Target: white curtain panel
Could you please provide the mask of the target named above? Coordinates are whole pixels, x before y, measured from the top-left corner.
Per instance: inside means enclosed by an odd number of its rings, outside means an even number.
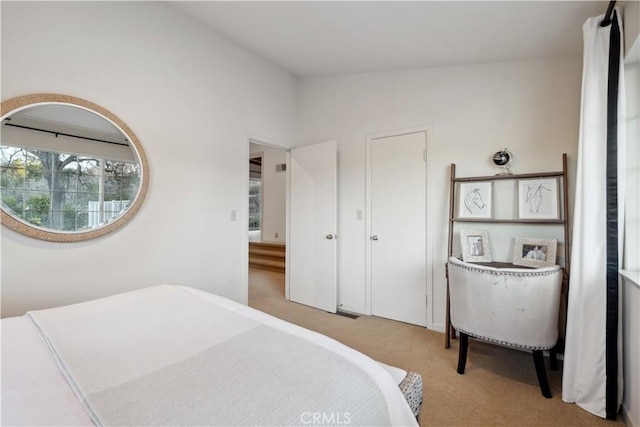
[[[568,303],[566,341],[563,372],[562,399],[601,417],[611,417],[612,399],[616,399],[614,416],[621,404],[623,385],[622,372],[621,329],[618,315],[617,361],[617,373],[610,374],[617,378],[617,396],[613,396],[609,388],[609,414],[607,410],[607,204],[606,194],[607,178],[607,100],[610,41],[613,24],[601,28],[599,24],[605,16],[589,18],[583,26],[584,43],[581,112],[572,249],[571,272]],[[622,260],[623,195],[625,130],[624,107],[624,76],[622,59],[620,59],[619,75],[617,168],[618,172],[618,260]],[[614,14],[622,34],[619,12]]]

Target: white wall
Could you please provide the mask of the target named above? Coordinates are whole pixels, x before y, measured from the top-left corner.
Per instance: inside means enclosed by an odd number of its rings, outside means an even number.
[[[621,280],[622,294],[623,369],[624,375],[623,413],[628,424],[632,426],[640,426],[640,273],[640,257],[639,253],[640,227],[639,209],[640,199],[640,150],[639,146],[640,134],[640,2],[626,2],[624,12],[624,40],[626,48],[625,66],[627,137],[626,154],[627,160],[626,203],[624,263],[625,274]]]
[[[622,404],[623,408],[622,411],[628,424],[635,427],[640,426],[640,305],[640,287],[639,285],[640,275],[636,272],[633,276],[630,274],[622,277],[620,281],[622,290],[622,309],[624,314],[622,323],[623,351],[624,391]]]
[[[626,205],[625,218],[625,241],[623,265],[624,270],[640,272],[640,142],[640,35],[639,31],[640,23],[640,2],[626,2],[624,12],[624,44],[626,48],[624,71],[625,75],[626,107],[626,190],[627,196],[625,200]]]
[[[265,145],[260,145],[252,143],[250,147],[251,153],[262,153],[262,190],[263,194],[261,240],[264,242],[277,242],[284,243],[286,240],[286,171],[276,171],[276,165],[285,164],[287,155],[285,150],[275,148]]]
[[[76,96],[99,104],[124,120],[137,135],[148,155],[151,177],[148,198],[130,224],[108,236],[82,243],[55,244],[33,240],[1,227],[2,266],[2,317],[18,315],[27,310],[66,304],[161,283],[185,284],[221,294],[239,301],[247,301],[247,220],[248,134],[264,135],[279,141],[292,141],[295,82],[291,76],[211,32],[202,25],[162,2],[1,2],[2,99],[38,92],[54,92]],[[232,209],[237,211],[237,222],[230,221]]]
[[[625,74],[626,96],[626,171],[625,192],[627,196],[625,200],[625,236],[624,249],[623,268],[630,271],[640,272],[640,151],[640,62],[626,63],[624,67]],[[640,49],[640,42],[638,48]]]
[[[427,262],[433,270],[432,318],[426,320],[433,329],[444,330],[446,285],[444,271],[447,249],[448,183],[449,165],[456,162],[458,176],[490,175],[499,172],[489,160],[495,151],[507,147],[517,157],[513,169],[515,173],[562,170],[561,156],[564,151],[569,155],[570,181],[574,177],[577,148],[581,82],[581,56],[561,59],[549,59],[504,63],[301,79],[298,85],[298,140],[305,144],[335,139],[339,141],[339,303],[354,309],[363,308],[366,300],[365,285],[365,221],[356,219],[356,210],[365,208],[365,144],[367,135],[423,125],[431,125],[432,133],[427,136],[428,154],[428,232],[431,237]],[[505,254],[511,250],[511,239],[519,230],[506,230],[503,244],[491,232],[492,252]],[[572,195],[574,183],[569,182]]]
[[[628,1],[622,2],[622,10],[624,39],[625,57],[627,58],[634,54],[637,61],[637,51],[638,47],[637,43],[640,42],[639,36],[640,32],[640,3],[636,0],[632,0]],[[635,49],[635,54],[631,51]],[[636,43],[634,47],[634,42]]]

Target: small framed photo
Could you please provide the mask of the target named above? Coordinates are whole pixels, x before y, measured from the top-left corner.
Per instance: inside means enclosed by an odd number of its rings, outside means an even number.
[[[544,178],[540,179],[523,179],[518,181],[518,196],[519,218],[524,219],[559,219],[559,203],[558,182],[557,178]]]
[[[488,236],[487,231],[481,230],[465,230],[460,230],[460,235],[462,251],[462,258],[464,262],[491,262],[492,260]]]
[[[483,218],[487,219],[492,217],[492,182],[463,182],[459,184],[459,201],[458,218],[462,219],[469,218]]]
[[[516,237],[513,258],[513,264],[531,267],[543,267],[556,265],[557,239],[552,239],[525,237]]]

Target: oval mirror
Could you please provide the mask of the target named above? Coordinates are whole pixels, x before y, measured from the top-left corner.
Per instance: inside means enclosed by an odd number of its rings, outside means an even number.
[[[56,94],[36,94],[15,98],[2,102],[2,112],[0,150],[0,171],[1,221],[4,226],[28,236],[46,241],[63,242],[81,241],[101,236],[126,224],[140,207],[147,193],[149,172],[145,153],[135,135],[124,122],[107,110],[91,102],[75,97]]]

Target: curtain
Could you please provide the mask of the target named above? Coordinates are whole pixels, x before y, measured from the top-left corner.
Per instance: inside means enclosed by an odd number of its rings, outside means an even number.
[[[621,25],[618,13],[614,11],[611,24],[604,27],[599,26],[605,16],[589,18],[583,26],[584,47],[581,109],[572,248],[563,374],[562,397],[565,402],[575,403],[582,408],[603,418],[615,419],[622,400],[622,347],[619,308],[618,275],[622,257],[623,218],[625,121],[624,116],[624,77],[622,59]]]

